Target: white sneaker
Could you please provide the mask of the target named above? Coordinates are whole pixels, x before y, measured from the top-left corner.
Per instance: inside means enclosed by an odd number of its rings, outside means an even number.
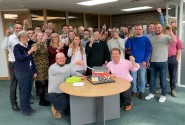
[[[150,100],[150,99],[154,98],[154,94],[152,94],[150,93],[149,95],[145,97],[146,100]]]
[[[162,103],[166,101],[166,96],[161,95],[159,99],[160,100],[158,101]]]

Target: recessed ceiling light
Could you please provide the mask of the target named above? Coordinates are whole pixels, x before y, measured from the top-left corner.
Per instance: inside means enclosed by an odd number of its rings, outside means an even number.
[[[119,1],[117,0],[89,0],[91,1],[87,1],[78,3],[77,4],[88,6],[91,6],[101,4],[113,2]]]
[[[154,7],[146,6],[142,6],[144,7],[138,7],[125,9],[121,9],[121,11],[134,11],[139,10],[150,9]]]
[[[18,15],[16,14],[4,14],[4,18],[7,19],[17,19]]]

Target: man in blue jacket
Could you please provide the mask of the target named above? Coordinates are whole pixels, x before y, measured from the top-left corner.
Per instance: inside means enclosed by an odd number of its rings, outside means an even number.
[[[135,59],[136,63],[140,64],[140,68],[139,70],[135,72],[131,72],[132,78],[133,76],[132,87],[132,97],[136,97],[135,96],[137,92],[137,75],[139,75],[139,79],[140,83],[138,87],[139,91],[139,98],[142,99],[144,98],[143,94],[145,89],[146,77],[146,66],[149,59],[149,58],[151,51],[151,47],[150,42],[148,38],[149,37],[143,36],[143,26],[139,24],[135,26],[135,36],[128,38],[127,42],[126,40],[126,46],[125,44],[126,49],[130,49],[131,50],[131,54]]]

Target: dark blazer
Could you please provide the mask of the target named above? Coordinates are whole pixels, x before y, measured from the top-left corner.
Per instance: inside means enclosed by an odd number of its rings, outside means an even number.
[[[33,73],[34,73],[38,72],[36,71],[36,67],[34,62],[32,56],[28,54],[29,49],[30,49],[28,45],[27,48],[22,46],[23,45],[18,44],[14,46],[14,50],[13,50],[16,62],[15,60],[15,69],[16,71],[25,72],[25,73],[28,72],[33,71]],[[30,61],[32,65],[30,67]]]

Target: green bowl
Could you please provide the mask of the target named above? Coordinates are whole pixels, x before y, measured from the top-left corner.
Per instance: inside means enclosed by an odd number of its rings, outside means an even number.
[[[81,77],[75,76],[73,76],[66,79],[67,84],[68,83],[80,82],[81,81]]]

